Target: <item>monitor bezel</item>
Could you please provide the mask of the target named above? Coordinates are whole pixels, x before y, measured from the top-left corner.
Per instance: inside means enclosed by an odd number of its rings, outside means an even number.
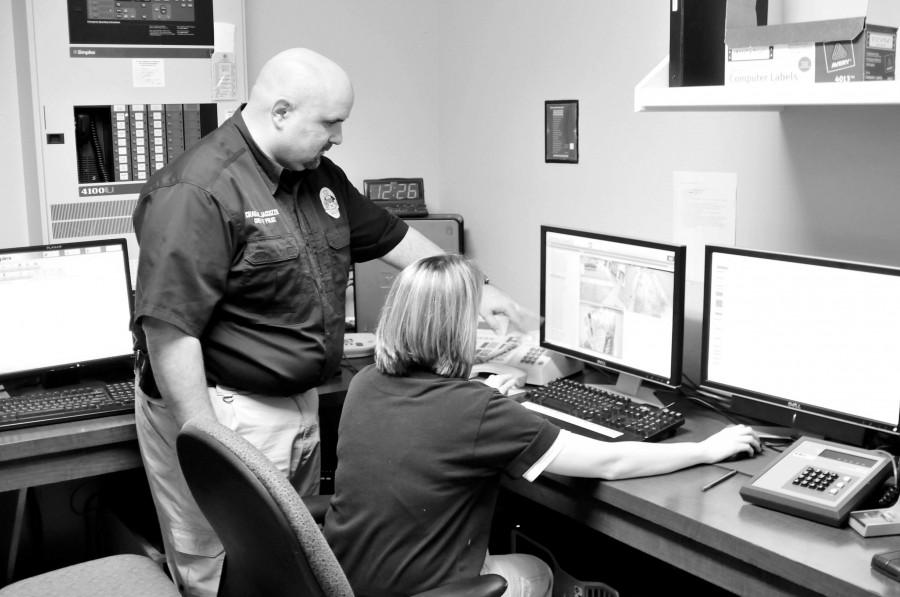
[[[539,342],[540,346],[614,373],[630,375],[642,381],[674,390],[681,386],[683,373],[685,293],[686,283],[686,245],[650,240],[636,237],[608,234],[580,229],[543,225],[540,229],[540,321]],[[673,271],[674,279],[673,285],[672,334],[670,353],[670,373],[668,377],[624,364],[610,361],[566,347],[555,344],[547,340],[545,335],[546,317],[547,237],[551,232],[642,247],[671,251],[674,255]]]
[[[9,254],[76,249],[96,247],[118,246],[123,260],[124,290],[127,294],[129,317],[129,325],[133,321],[134,309],[134,298],[127,244],[127,238],[111,238],[86,240],[38,245],[0,248],[0,256]],[[120,355],[112,355],[102,358],[50,364],[30,369],[5,372],[0,372],[0,382],[9,383],[36,378],[44,378],[48,376],[93,369],[109,364],[124,363],[133,358],[133,351],[129,351]]]
[[[830,425],[835,423],[863,431],[867,430],[900,437],[900,412],[898,412],[898,421],[892,426],[886,423],[778,396],[709,379],[710,310],[711,302],[711,271],[714,254],[721,253],[777,261],[836,268],[854,271],[900,276],[900,268],[884,265],[781,252],[712,245],[706,245],[704,261],[703,321],[701,335],[702,347],[701,352],[700,389],[729,401],[732,409],[752,417],[754,413],[763,416],[757,417],[778,424],[786,424],[802,428],[807,424],[816,427],[815,418]],[[770,416],[766,416],[766,410],[773,410],[774,414],[783,413],[789,417],[789,421],[779,421]],[[797,420],[800,415],[811,420]]]

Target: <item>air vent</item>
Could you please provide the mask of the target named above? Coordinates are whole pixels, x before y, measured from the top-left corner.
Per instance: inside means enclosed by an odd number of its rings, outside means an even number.
[[[62,204],[51,204],[51,216],[52,238],[58,240],[75,238],[133,234],[131,215],[136,205],[136,199],[124,199],[120,200],[75,202]]]

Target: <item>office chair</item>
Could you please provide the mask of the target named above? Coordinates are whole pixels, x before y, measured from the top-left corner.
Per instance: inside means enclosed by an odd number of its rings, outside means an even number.
[[[125,595],[132,597],[179,597],[179,591],[160,566],[149,557],[132,554],[122,554],[110,556],[76,564],[21,580],[0,589],[0,597],[121,597]]]
[[[183,474],[196,501],[224,545],[225,557],[218,597],[353,597],[353,592],[345,575],[309,509],[283,474],[257,449],[237,433],[211,419],[195,419],[184,425],[177,439],[176,447]],[[415,597],[499,597],[506,590],[506,580],[497,575],[485,575],[420,593]],[[323,514],[328,499],[316,495],[314,501],[318,511]]]

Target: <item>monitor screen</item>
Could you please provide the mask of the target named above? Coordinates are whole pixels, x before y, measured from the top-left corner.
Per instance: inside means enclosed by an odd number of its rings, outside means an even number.
[[[686,248],[682,246],[575,230],[541,226],[541,291],[540,314],[543,320],[540,338],[542,346],[619,374],[617,389],[635,397],[643,380],[674,388],[681,383]]]
[[[702,366],[702,387],[730,397],[735,408],[784,414],[788,424],[801,426],[797,418],[829,419],[833,423],[896,433],[900,419],[900,390],[889,381],[900,361],[900,269],[874,265],[739,249],[707,246],[706,250]]]
[[[133,352],[130,328],[132,309],[131,284],[125,239],[104,240],[4,249],[0,249],[0,347],[0,379],[20,377],[87,365],[108,359],[127,357]]]

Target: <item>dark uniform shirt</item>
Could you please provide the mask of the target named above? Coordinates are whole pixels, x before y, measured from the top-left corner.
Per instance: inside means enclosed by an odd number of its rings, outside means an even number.
[[[491,524],[502,476],[521,477],[551,448],[560,431],[557,426],[480,382],[444,377],[420,370],[407,376],[384,375],[371,365],[358,372],[351,381],[343,407],[338,432],[335,492],[325,519],[324,533],[356,592],[413,594],[450,582],[479,576],[487,551]]]
[[[301,392],[320,383],[335,371],[342,355],[346,283],[351,263],[381,257],[401,242],[408,225],[359,194],[339,167],[325,157],[316,170],[286,171],[273,164],[254,143],[239,112],[161,171],[154,174],[142,190],[133,218],[140,249],[136,291],[135,320],[136,347],[146,353],[146,342],[140,324],[142,317],[156,317],[201,340],[207,382],[249,392],[279,395]]]

